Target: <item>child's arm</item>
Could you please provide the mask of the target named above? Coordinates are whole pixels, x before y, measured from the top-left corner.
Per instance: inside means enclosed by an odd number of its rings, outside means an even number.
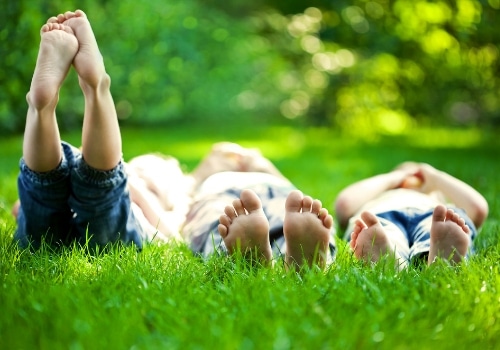
[[[489,209],[486,199],[476,190],[466,183],[443,171],[441,171],[427,164],[420,164],[417,174],[423,181],[420,191],[428,193],[434,191],[439,191],[450,201],[456,206],[463,209],[476,226],[478,228],[482,225],[488,214]]]
[[[347,225],[349,220],[364,204],[373,199],[374,199],[385,191],[399,187],[404,180],[409,176],[408,172],[404,170],[399,170],[397,169],[388,173],[378,175],[359,181],[348,186],[341,191],[337,197],[335,203],[335,211],[338,222],[341,228],[345,228]]]
[[[132,202],[136,204],[142,211],[145,217],[152,226],[158,229],[158,231],[166,237],[178,241],[182,241],[182,238],[179,232],[181,227],[184,222],[184,214],[177,212],[164,210],[158,198],[144,186],[140,182],[141,180],[133,176],[129,176],[128,186]]]

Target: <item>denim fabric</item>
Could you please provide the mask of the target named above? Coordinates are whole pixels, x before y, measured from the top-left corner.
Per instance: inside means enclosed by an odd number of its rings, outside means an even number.
[[[394,210],[376,214],[385,230],[388,237],[395,246],[398,255],[409,262],[411,260],[429,252],[430,244],[430,230],[432,222],[432,216],[433,210],[421,210],[413,208],[404,208],[406,209]],[[469,237],[471,241],[469,254],[473,252],[472,240],[477,236],[477,230],[472,222],[463,210],[458,208],[451,208],[463,218],[470,229]]]
[[[131,210],[130,198],[126,189],[127,177],[122,162],[113,169],[106,171],[97,170],[86,164],[80,151],[67,143],[62,142],[63,159],[56,169],[45,173],[35,172],[28,168],[22,158],[20,162],[20,173],[18,179],[18,189],[21,205],[17,221],[17,228],[14,238],[22,247],[26,247],[31,243],[34,248],[38,248],[43,240],[52,245],[66,245],[76,241],[82,244],[88,242],[91,247],[100,246],[115,242],[134,243],[138,248],[142,247],[143,231]]]

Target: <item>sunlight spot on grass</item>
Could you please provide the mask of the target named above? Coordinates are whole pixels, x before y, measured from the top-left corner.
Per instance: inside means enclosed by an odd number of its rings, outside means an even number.
[[[409,138],[407,140],[410,145],[425,148],[441,148],[445,147],[450,148],[466,148],[480,145],[482,136],[481,134],[481,130],[473,128],[469,129],[432,128],[418,128],[410,131],[412,132],[406,136]]]

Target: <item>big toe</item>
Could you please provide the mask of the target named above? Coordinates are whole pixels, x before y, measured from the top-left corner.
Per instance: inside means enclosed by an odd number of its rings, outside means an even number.
[[[442,205],[437,205],[439,206],[436,206],[433,212],[432,220],[435,222],[440,222],[444,221],[446,217],[447,211],[446,207]]]
[[[246,189],[241,192],[240,197],[241,200],[245,208],[248,212],[251,212],[262,209],[262,204],[259,198],[255,192],[251,190],[247,189]]]
[[[379,221],[377,217],[373,214],[371,212],[365,211],[363,213],[362,211],[361,217],[364,223],[369,227],[370,227],[379,223]]]
[[[285,203],[285,208],[287,212],[300,212],[302,207],[302,201],[304,197],[302,192],[298,190],[293,190],[288,196]]]

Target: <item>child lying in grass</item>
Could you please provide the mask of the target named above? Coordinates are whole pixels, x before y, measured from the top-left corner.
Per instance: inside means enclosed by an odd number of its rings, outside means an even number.
[[[20,204],[16,211],[18,225],[15,238],[23,248],[29,244],[36,249],[44,240],[53,245],[67,244],[74,241],[85,243],[88,235],[90,245],[104,245],[110,242],[134,243],[141,248],[144,234],[130,211],[130,202],[126,189],[126,176],[122,160],[121,137],[114,104],[110,91],[110,80],[91,27],[84,12],[77,10],[52,17],[41,27],[41,42],[35,69],[27,98],[28,108],[18,183]],[[59,97],[59,91],[72,65],[76,71],[85,101],[85,106],[81,150],[61,141],[55,112]]]
[[[244,148],[234,143],[221,142],[214,145],[211,151],[200,163],[192,173],[172,178],[169,174],[179,174],[181,168],[166,170],[179,165],[176,160],[154,155],[146,155],[132,159],[129,164],[131,198],[142,210],[149,223],[162,229],[162,222],[182,222],[179,226],[183,238],[195,253],[208,256],[218,250],[227,251],[230,255],[238,251],[269,266],[279,254],[284,253],[286,266],[293,266],[299,269],[305,264],[323,267],[332,259],[335,252],[332,217],[322,205],[320,201],[304,195],[299,191],[280,173],[276,167],[257,150]],[[178,190],[185,187],[186,182],[191,184],[192,191]],[[186,193],[192,193],[192,197],[186,200]],[[159,174],[158,169],[166,169]]]
[[[488,205],[484,197],[469,185],[454,177],[427,164],[421,163],[405,162],[391,172],[374,176],[352,184],[340,192],[335,203],[336,216],[341,228],[345,230],[345,238],[349,240],[355,256],[366,261],[378,261],[381,256],[388,254],[396,258],[402,268],[414,259],[424,259],[427,264],[432,264],[438,256],[453,263],[460,262],[472,249],[472,242],[488,214]]]
[[[150,176],[158,171],[158,162],[153,162],[153,168],[140,174],[141,160],[135,159],[127,170],[122,158],[122,142],[115,107],[110,91],[110,80],[90,24],[84,12],[77,10],[52,17],[42,26],[40,48],[29,92],[27,96],[28,109],[18,181],[19,201],[13,211],[17,221],[17,228],[14,238],[23,247],[39,247],[43,241],[53,245],[67,245],[73,242],[101,246],[116,242],[135,245],[139,248],[154,237],[163,241],[173,240],[188,241],[196,252],[209,254],[223,241],[230,254],[240,250],[246,254],[250,254],[267,264],[272,261],[272,247],[285,240],[285,259],[291,265],[299,267],[304,263],[324,265],[334,248],[331,232],[333,220],[318,200],[314,200],[298,191],[257,153],[245,157],[247,151],[227,144],[217,146],[188,179],[194,180],[198,189],[194,203],[190,205],[190,193],[183,179],[178,184],[176,203],[182,200],[181,210],[170,210],[163,205],[167,199],[151,190],[158,179],[157,189],[179,174],[179,170],[170,166],[164,178],[154,178]],[[71,66],[76,70],[85,101],[85,106],[81,150],[61,141],[55,112],[61,87]],[[177,232],[185,220],[184,238]],[[232,174],[225,171],[235,164],[239,168]]]

